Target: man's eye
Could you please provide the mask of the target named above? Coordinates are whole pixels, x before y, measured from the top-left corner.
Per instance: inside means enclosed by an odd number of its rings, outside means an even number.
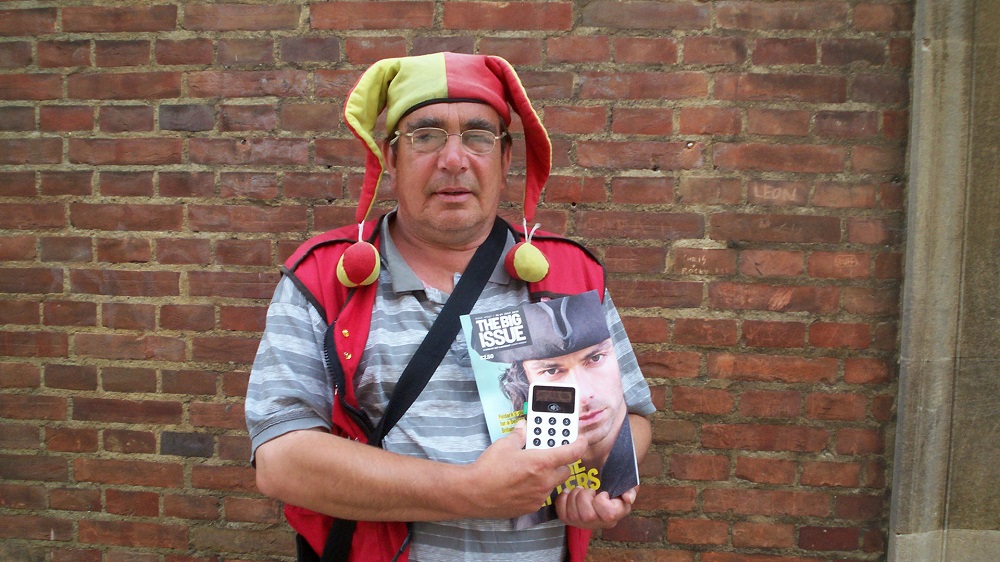
[[[435,142],[440,135],[432,130],[418,130],[413,132],[412,139],[414,143],[431,143]]]
[[[593,364],[599,363],[603,361],[607,354],[603,353],[596,353],[598,354],[591,355],[589,358],[589,362]]]

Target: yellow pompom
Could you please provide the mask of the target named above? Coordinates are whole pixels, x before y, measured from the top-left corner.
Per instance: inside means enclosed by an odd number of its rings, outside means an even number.
[[[540,250],[529,242],[525,241],[517,244],[510,250],[505,258],[505,268],[512,277],[528,282],[538,282],[547,275],[549,268],[549,263]]]

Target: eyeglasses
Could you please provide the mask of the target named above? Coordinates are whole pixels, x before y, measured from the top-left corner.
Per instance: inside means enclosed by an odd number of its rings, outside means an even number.
[[[409,137],[412,147],[419,153],[433,153],[442,149],[451,136],[459,136],[465,149],[473,154],[482,155],[490,153],[494,148],[497,140],[507,136],[507,132],[502,132],[499,136],[490,131],[477,129],[471,129],[458,133],[450,133],[446,130],[434,127],[423,127],[402,135],[398,130],[389,144],[395,143],[402,136]]]

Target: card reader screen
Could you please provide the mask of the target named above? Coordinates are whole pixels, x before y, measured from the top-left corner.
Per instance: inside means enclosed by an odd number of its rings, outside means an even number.
[[[545,386],[534,386],[533,402],[531,406],[532,411],[540,412],[539,411],[568,414],[574,412],[575,401],[574,390],[570,388]]]

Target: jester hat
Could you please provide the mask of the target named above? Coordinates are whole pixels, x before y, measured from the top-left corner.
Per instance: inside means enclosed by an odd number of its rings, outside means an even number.
[[[379,115],[386,110],[386,132],[392,132],[405,115],[423,106],[444,102],[482,102],[495,109],[507,126],[511,121],[510,106],[520,115],[523,126],[526,148],[526,182],[523,213],[526,220],[531,221],[551,166],[551,142],[513,67],[504,59],[496,56],[447,53],[385,59],[375,63],[365,72],[347,97],[344,114],[346,124],[366,147],[366,171],[356,216],[358,222],[365,220],[372,206],[385,164],[379,144],[372,136]]]

